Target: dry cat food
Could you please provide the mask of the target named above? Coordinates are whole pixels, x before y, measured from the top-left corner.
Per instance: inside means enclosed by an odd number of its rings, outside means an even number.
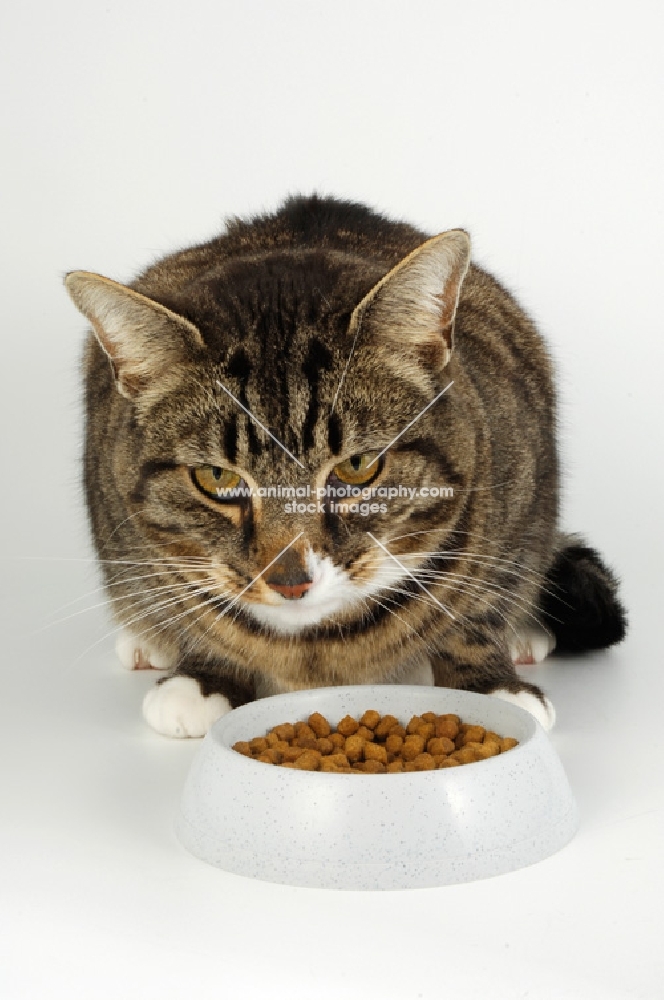
[[[391,773],[419,771],[453,767],[482,760],[507,751],[519,743],[516,739],[499,735],[480,726],[462,722],[458,715],[427,712],[412,717],[404,727],[395,716],[368,709],[359,720],[347,715],[334,728],[319,712],[311,714],[306,722],[286,723],[274,727],[264,736],[234,743],[232,749],[255,760],[293,769],[339,773]]]

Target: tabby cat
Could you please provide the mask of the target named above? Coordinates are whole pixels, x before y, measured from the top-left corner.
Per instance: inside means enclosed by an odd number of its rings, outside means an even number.
[[[552,367],[547,350],[531,321],[501,284],[470,260],[469,235],[458,229],[432,237],[353,203],[315,196],[290,198],[275,214],[230,222],[220,237],[161,259],[128,286],[79,270],[66,276],[66,288],[92,327],[84,352],[86,424],[84,484],[94,540],[119,634],[117,649],[125,665],[169,671],[144,698],[144,717],[157,731],[172,736],[199,736],[229,708],[271,693],[329,685],[403,682],[441,685],[497,695],[528,708],[548,728],[554,721],[554,708],[541,690],[514,669],[541,659],[553,648],[570,652],[603,648],[622,639],[626,627],[614,577],[591,548],[557,529],[558,483]]]

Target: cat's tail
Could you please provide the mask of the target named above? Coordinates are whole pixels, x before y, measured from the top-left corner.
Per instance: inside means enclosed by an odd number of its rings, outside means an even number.
[[[540,616],[546,628],[555,635],[557,653],[580,653],[586,651],[603,649],[621,641],[625,636],[627,624],[626,612],[618,597],[618,580],[596,551],[578,537],[560,533],[553,561],[546,575],[546,583],[540,594]]]

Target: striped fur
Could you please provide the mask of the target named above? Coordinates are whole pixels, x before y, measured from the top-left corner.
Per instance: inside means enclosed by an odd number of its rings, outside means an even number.
[[[316,197],[291,199],[275,215],[231,223],[220,238],[159,260],[127,288],[79,271],[67,279],[71,296],[94,326],[85,348],[86,432],[84,479],[92,530],[115,618],[136,635],[144,635],[184,674],[198,679],[204,695],[223,693],[236,705],[260,692],[394,679],[414,661],[429,661],[437,683],[477,691],[542,692],[515,673],[508,647],[520,625],[535,621],[559,544],[554,390],[550,357],[534,326],[509,293],[490,275],[464,258],[465,235],[446,233],[447,261],[435,249],[418,252],[428,237],[409,226],[387,220],[360,206]],[[386,512],[357,516],[331,512],[286,516],[280,500],[263,499],[222,506],[195,489],[189,470],[203,464],[234,468],[250,484],[324,485],[340,458],[383,449],[452,379],[454,384],[386,453],[376,485],[453,486],[454,498],[396,498]],[[297,582],[313,572],[326,573],[346,602],[318,622],[277,629],[264,616],[305,614],[309,593],[297,609],[274,592],[264,567],[300,533],[277,565],[282,579]],[[274,434],[304,470],[246,414],[245,408]],[[418,580],[407,574],[370,538],[373,534]],[[555,607],[548,601],[548,627],[556,629]]]

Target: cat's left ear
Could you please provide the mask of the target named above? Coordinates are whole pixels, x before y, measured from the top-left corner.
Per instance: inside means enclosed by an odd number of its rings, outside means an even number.
[[[100,345],[109,358],[119,392],[130,400],[143,404],[150,403],[164,394],[177,381],[179,365],[197,357],[206,348],[200,333],[192,323],[162,305],[126,286],[100,275],[83,271],[74,271],[65,276],[65,285],[76,307],[90,321]]]
[[[462,285],[470,263],[470,238],[464,230],[450,230],[428,240],[405,258],[375,285],[355,309],[351,322],[351,330],[361,324],[370,324],[372,341],[390,344],[421,360],[426,367],[439,368],[447,364],[452,354],[454,338],[454,323]]]

